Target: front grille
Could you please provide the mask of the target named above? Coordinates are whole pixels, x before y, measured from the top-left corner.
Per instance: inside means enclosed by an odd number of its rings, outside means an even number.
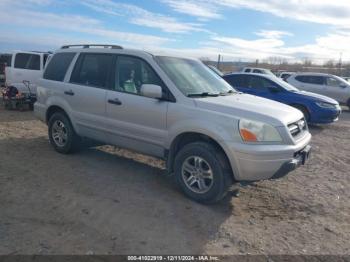
[[[307,130],[307,124],[305,120],[306,119],[300,119],[300,120],[290,124],[288,126],[289,131],[293,137],[296,137],[300,135],[305,131]]]

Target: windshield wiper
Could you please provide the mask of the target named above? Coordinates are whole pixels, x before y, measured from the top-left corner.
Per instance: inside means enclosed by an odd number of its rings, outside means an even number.
[[[186,95],[189,97],[216,97],[220,95],[220,93],[215,93],[203,92],[201,93],[196,93]]]
[[[226,92],[220,92],[220,95],[223,96],[229,95],[232,94],[236,94],[237,92],[233,90],[230,90]]]

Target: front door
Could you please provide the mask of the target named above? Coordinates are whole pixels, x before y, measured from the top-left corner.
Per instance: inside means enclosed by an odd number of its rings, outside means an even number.
[[[329,76],[330,77],[326,77],[325,96],[326,95],[340,102],[341,103],[346,103],[350,93],[350,85],[348,85],[345,83],[343,83],[337,79],[333,77]]]
[[[148,154],[160,157],[164,155],[164,147],[167,136],[167,128],[166,121],[168,105],[167,101],[145,97],[141,95],[140,91],[142,84],[153,84],[162,86],[163,90],[166,88],[158,76],[148,63],[141,59],[135,57],[122,55],[117,58],[116,68],[114,74],[114,84],[111,90],[107,91],[106,108],[108,137],[114,144]]]
[[[249,92],[254,95],[258,96],[273,100],[278,101],[283,103],[283,97],[281,93],[279,92],[283,90],[277,85],[277,84],[270,80],[262,76],[251,75],[247,76],[247,89],[252,91]]]

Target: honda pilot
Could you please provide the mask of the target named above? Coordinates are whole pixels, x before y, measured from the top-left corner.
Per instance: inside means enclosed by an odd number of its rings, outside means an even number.
[[[52,56],[38,85],[37,92],[38,99],[35,105],[35,113],[38,118],[47,123],[50,142],[57,152],[67,154],[79,149],[82,138],[87,138],[129,149],[164,159],[169,173],[174,175],[179,186],[188,197],[199,202],[209,203],[218,201],[223,198],[232,184],[238,182],[247,182],[281,178],[307,161],[309,155],[311,135],[303,115],[299,110],[277,102],[238,92],[198,60],[194,59],[154,54],[143,51],[125,49],[119,46],[83,45],[85,46],[64,46]]]

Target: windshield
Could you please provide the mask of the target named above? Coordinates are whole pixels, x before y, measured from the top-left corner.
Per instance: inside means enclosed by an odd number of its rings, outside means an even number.
[[[202,63],[196,60],[187,59],[181,58],[159,56],[155,58],[159,65],[167,75],[182,93],[187,96],[205,94],[224,94],[229,93],[236,92],[226,81],[212,71]]]
[[[349,86],[349,82],[342,78],[334,75],[332,77],[338,80],[339,82],[340,80],[340,83],[344,84],[348,86]]]
[[[275,76],[271,76],[271,80],[272,80],[282,87],[283,88],[288,91],[299,91],[299,89],[298,89],[285,81],[282,79]]]
[[[267,69],[264,69],[265,74],[272,75],[270,76],[275,76],[275,74],[273,74],[271,70]]]

